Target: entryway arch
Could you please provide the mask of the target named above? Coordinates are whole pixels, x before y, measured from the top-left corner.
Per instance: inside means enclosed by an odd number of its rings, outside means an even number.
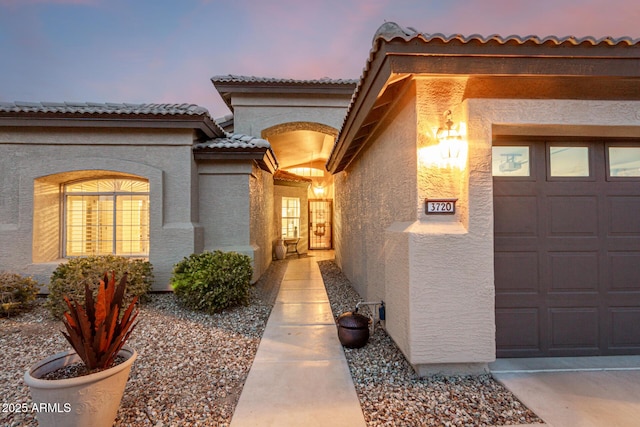
[[[301,203],[301,218],[307,218],[305,230],[301,232],[306,244],[307,249],[332,249],[333,223],[332,212],[333,192],[333,176],[326,170],[325,165],[334,143],[338,130],[325,124],[307,121],[298,121],[279,124],[263,130],[262,137],[269,141],[276,155],[281,170],[307,180],[308,184],[305,203]],[[276,181],[276,185],[285,185],[286,181],[282,178]],[[278,216],[284,218],[285,213],[276,212]]]

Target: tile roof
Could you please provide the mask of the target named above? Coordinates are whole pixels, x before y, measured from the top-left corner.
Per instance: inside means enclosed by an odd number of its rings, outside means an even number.
[[[278,169],[274,174],[274,180],[289,182],[312,182],[311,178],[304,177],[281,169]]]
[[[438,40],[445,43],[460,42],[465,44],[475,42],[482,44],[496,43],[499,44],[534,44],[541,45],[545,44],[562,45],[573,45],[575,46],[583,44],[596,45],[633,45],[640,44],[640,39],[634,39],[630,37],[621,37],[617,38],[609,37],[596,38],[591,36],[579,38],[572,36],[559,37],[555,36],[542,37],[534,35],[523,36],[513,35],[505,37],[496,34],[488,36],[484,36],[477,34],[466,36],[460,34],[446,35],[439,33],[428,34],[419,32],[411,27],[402,27],[393,22],[385,22],[376,32],[374,36],[374,49],[378,38],[388,42],[398,38],[408,42],[415,39],[419,39],[427,43]]]
[[[52,113],[75,114],[100,114],[133,115],[179,115],[202,116],[210,117],[207,109],[194,104],[135,104],[123,103],[57,102],[0,102],[0,112],[15,113]]]
[[[193,149],[195,158],[204,160],[209,159],[218,159],[255,160],[259,167],[264,170],[273,173],[278,169],[278,162],[274,152],[269,142],[263,139],[247,135],[239,134],[233,134],[225,132],[225,136],[194,144]]]
[[[227,133],[225,137],[217,138],[207,141],[198,143],[193,146],[194,150],[208,149],[240,150],[238,151],[260,148],[272,149],[270,143],[266,140],[251,136],[240,134],[231,134]]]
[[[358,83],[358,79],[332,79],[325,77],[320,79],[302,80],[279,78],[272,78],[251,76],[231,75],[219,75],[211,78],[212,82],[217,83],[250,83],[283,84],[292,84],[311,85],[315,84],[330,85],[354,85]]]
[[[257,93],[264,94],[272,94],[277,96],[296,95],[325,96],[333,96],[338,95],[350,98],[359,80],[345,79],[331,79],[327,77],[319,79],[309,80],[301,80],[281,78],[275,78],[248,76],[230,75],[219,75],[211,78],[212,83],[230,110],[233,111],[234,107],[232,101],[233,96],[240,93],[245,94]]]
[[[39,126],[60,126],[64,127],[83,126],[122,126],[194,129],[199,131],[199,139],[210,139],[224,135],[223,129],[215,123],[206,108],[193,104],[142,104],[118,103],[63,102],[0,102],[0,125]]]

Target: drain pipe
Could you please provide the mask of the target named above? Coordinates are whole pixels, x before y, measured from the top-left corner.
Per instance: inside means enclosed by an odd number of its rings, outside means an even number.
[[[371,335],[373,335],[375,328],[375,323],[385,320],[385,310],[384,301],[377,301],[369,302],[361,301],[356,304],[355,312],[357,312],[361,306],[373,306],[373,309],[369,309],[373,312],[373,320],[371,328]],[[376,306],[379,308],[376,311]]]

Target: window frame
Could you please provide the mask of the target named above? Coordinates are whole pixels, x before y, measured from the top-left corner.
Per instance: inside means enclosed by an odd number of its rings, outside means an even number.
[[[295,197],[283,196],[281,199],[281,213],[280,217],[281,221],[281,227],[280,232],[283,239],[295,239],[300,238],[301,205],[301,201],[299,197]],[[297,205],[298,206],[293,208],[297,210],[297,216],[293,216],[285,215],[285,210],[289,208],[288,203],[286,209],[285,206],[285,200],[289,200],[296,201]],[[294,232],[297,226],[297,235],[289,235],[288,226],[285,226],[285,220],[293,220],[295,225],[294,226]]]
[[[148,259],[150,250],[150,217],[151,211],[150,202],[150,182],[146,179],[137,177],[123,176],[101,176],[68,181],[60,184],[61,190],[62,213],[61,224],[61,253],[63,258],[76,258],[97,255],[106,255],[110,254],[130,258],[141,258]],[[112,228],[111,253],[101,253],[99,252],[89,253],[83,250],[81,255],[68,255],[68,196],[93,197],[111,197],[112,209],[112,222],[110,226]],[[147,238],[139,240],[146,243],[147,252],[137,253],[117,253],[118,243],[125,240],[117,240],[118,229],[118,212],[123,212],[123,210],[118,211],[118,197],[126,197],[129,196],[146,196],[147,210]],[[67,187],[78,183],[94,181],[108,181],[111,180],[125,180],[134,181],[147,184],[149,187],[149,191],[144,192],[136,191],[89,191],[85,192],[81,191],[75,191],[68,192]]]
[[[596,181],[595,149],[595,143],[589,140],[580,141],[568,140],[559,138],[557,139],[548,139],[545,145],[545,158],[546,180],[550,182],[557,181]],[[587,148],[588,152],[587,157],[588,161],[589,175],[585,176],[551,176],[551,147]]]
[[[618,181],[631,182],[640,182],[640,176],[612,176],[610,168],[611,163],[610,152],[609,148],[613,147],[616,148],[620,147],[625,148],[636,148],[640,149],[640,140],[638,140],[625,142],[621,141],[611,141],[605,143],[605,157],[606,179],[608,181],[614,182]]]

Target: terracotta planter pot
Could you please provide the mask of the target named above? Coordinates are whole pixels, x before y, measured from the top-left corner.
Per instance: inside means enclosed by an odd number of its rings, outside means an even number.
[[[24,375],[25,383],[29,386],[33,402],[38,406],[37,419],[40,426],[70,427],[75,426],[109,427],[113,425],[124,391],[131,367],[138,353],[125,345],[118,354],[126,358],[124,362],[106,370],[76,378],[57,380],[45,380],[39,379],[48,373],[68,365],[81,361],[80,357],[72,350],[56,354],[33,365]]]

